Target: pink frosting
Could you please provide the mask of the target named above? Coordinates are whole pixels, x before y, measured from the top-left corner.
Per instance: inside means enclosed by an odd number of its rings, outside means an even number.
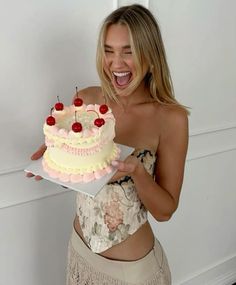
[[[83,174],[85,175],[75,174],[71,174],[63,173],[59,171],[53,169],[49,166],[45,160],[44,158],[42,161],[42,164],[44,171],[48,173],[50,177],[55,178],[53,179],[58,179],[63,182],[79,183],[84,182],[82,183],[87,183],[96,179],[99,179],[112,171],[112,167],[110,166],[108,166],[102,169],[89,173]],[[114,159],[115,160],[119,158],[120,153],[120,149],[118,149],[116,156]]]
[[[63,144],[61,148],[62,149],[66,150],[65,151],[74,155],[85,156],[93,154],[99,152],[102,148],[102,146],[108,142],[104,141],[103,142],[92,147],[88,148],[78,148],[70,146],[66,144]],[[46,144],[48,147],[47,143],[46,141]]]
[[[72,183],[78,183],[83,181],[83,179],[82,175],[78,174],[71,174],[70,177]]]

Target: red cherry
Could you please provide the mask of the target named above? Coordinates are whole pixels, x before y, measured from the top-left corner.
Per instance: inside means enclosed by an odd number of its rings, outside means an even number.
[[[73,122],[72,129],[73,131],[77,133],[77,132],[81,132],[82,131],[82,127],[81,123],[77,122],[75,122],[74,124]]]
[[[105,114],[108,110],[108,106],[105,104],[104,104],[100,106],[99,109],[99,110],[101,114]]]
[[[77,97],[74,99],[74,104],[77,108],[78,107],[83,105],[83,100],[81,98]]]
[[[97,125],[95,126],[100,127],[105,124],[105,120],[102,118],[98,118],[94,120],[94,125]]]
[[[51,126],[54,125],[55,125],[56,121],[54,117],[52,116],[48,116],[46,120],[47,125]]]
[[[63,103],[59,102],[57,102],[54,107],[56,107],[54,108],[58,111],[60,111],[64,109],[64,107]]]
[[[54,106],[54,107],[57,111],[61,111],[65,108],[64,107],[63,103],[60,102],[59,97],[58,95],[57,97],[58,101]]]

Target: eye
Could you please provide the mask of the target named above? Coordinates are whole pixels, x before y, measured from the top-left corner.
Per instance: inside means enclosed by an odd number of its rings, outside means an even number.
[[[131,49],[125,49],[123,52],[123,54],[127,55],[131,55],[132,53]]]
[[[112,52],[114,51],[110,50],[105,49],[105,53],[114,53]]]

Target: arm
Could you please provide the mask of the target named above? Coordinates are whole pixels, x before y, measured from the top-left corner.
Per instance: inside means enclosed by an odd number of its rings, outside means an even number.
[[[188,143],[188,121],[186,113],[182,111],[175,111],[168,115],[168,117],[161,132],[157,153],[157,160],[155,172],[155,180],[147,173],[142,164],[136,157],[130,157],[124,162],[120,162],[117,166],[119,171],[124,171],[131,176],[135,184],[139,196],[142,202],[157,221],[168,221],[177,208],[183,180],[186,155]]]

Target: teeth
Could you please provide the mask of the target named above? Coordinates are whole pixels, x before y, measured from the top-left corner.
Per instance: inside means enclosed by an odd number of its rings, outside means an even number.
[[[113,72],[114,75],[118,77],[126,76],[127,75],[131,73],[129,72]]]

